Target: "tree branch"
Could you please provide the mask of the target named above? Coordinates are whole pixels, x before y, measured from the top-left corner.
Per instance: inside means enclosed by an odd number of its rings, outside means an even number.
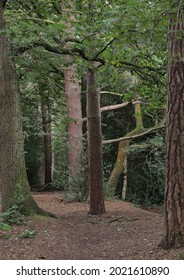
[[[79,56],[85,60],[87,61],[91,61],[98,62],[102,65],[104,65],[108,62],[104,59],[99,57],[100,54],[105,51],[110,44],[113,44],[111,43],[117,39],[113,38],[106,46],[93,57],[92,58],[88,57],[84,51],[80,48],[76,47],[69,49],[52,46],[42,39],[38,42],[19,48],[17,52],[22,53],[34,47],[38,46],[42,47],[47,51],[63,55],[75,55]],[[135,70],[136,71],[140,71],[145,69],[150,71],[154,71],[160,74],[164,75],[165,73],[162,68],[156,68],[147,65],[143,66],[138,65],[131,62],[125,61],[121,61],[116,64],[116,62],[114,63],[110,63],[115,67],[120,67],[124,65],[128,66]],[[83,42],[79,40],[74,38],[68,38],[66,39],[68,42],[71,41],[81,44]],[[57,43],[59,42],[57,38],[53,38]],[[43,21],[42,19],[35,19],[33,20]],[[44,22],[48,23],[48,21],[44,20]],[[29,19],[34,19],[30,17]]]
[[[105,106],[101,108],[100,107],[100,111],[101,113],[107,111],[114,110],[125,107],[131,104],[135,105],[136,104],[141,102],[139,101],[129,101],[131,102],[126,102],[114,105]],[[83,123],[85,121],[87,121],[87,117],[86,117],[82,118]]]
[[[42,47],[46,50],[50,52],[57,53],[63,55],[63,54],[68,55],[75,55],[79,56],[85,60],[88,61],[95,61],[101,63],[103,65],[105,64],[105,60],[102,59],[98,57],[94,58],[90,58],[86,56],[85,52],[83,50],[76,47],[72,48],[73,49],[58,48],[49,44],[43,40],[38,43],[38,46]]]
[[[156,126],[145,130],[145,131],[139,134],[134,135],[130,136],[126,135],[128,136],[121,137],[116,139],[106,140],[102,141],[102,144],[108,144],[115,143],[126,140],[132,140],[143,136],[156,131],[160,129],[162,129],[166,127],[167,126],[163,124],[163,125]]]
[[[100,91],[100,94],[109,94],[119,96],[123,97],[122,96],[123,94],[109,91]]]
[[[147,65],[143,66],[136,64],[135,64],[131,62],[126,61],[122,60],[124,61],[118,61],[118,67],[120,64],[120,66],[125,65],[129,66],[133,68],[136,68],[138,70],[143,70],[145,69],[151,71],[158,72],[160,74],[165,75],[165,71],[164,70],[163,72],[164,68],[157,68],[150,66]],[[113,64],[113,66],[117,66],[116,64]]]
[[[106,46],[98,52],[95,56],[96,57],[97,57],[105,51],[117,38],[116,36],[115,38],[114,38],[106,44]]]
[[[132,102],[124,102],[124,103],[113,105],[105,106],[101,108],[100,107],[100,112],[105,112],[106,111],[113,110],[125,107],[130,104],[132,104]]]
[[[131,104],[135,105],[136,104],[140,102],[141,101],[134,101],[132,102],[131,100],[130,102],[126,102],[114,105],[105,106],[101,108],[100,107],[100,112],[106,112],[104,111],[114,110],[125,107]]]

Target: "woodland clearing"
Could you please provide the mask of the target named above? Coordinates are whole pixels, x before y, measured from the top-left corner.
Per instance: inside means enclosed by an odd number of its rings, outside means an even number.
[[[56,219],[39,216],[35,216],[26,225],[12,225],[9,230],[4,230],[0,229],[0,260],[29,260],[47,259],[50,260],[73,260],[106,259],[113,260],[124,259],[131,260],[138,259],[142,260],[149,259],[181,259],[184,254],[183,249],[169,250],[163,250],[158,246],[162,236],[163,220],[163,214],[157,211],[146,211],[133,205],[134,204],[116,200],[106,201],[106,214],[99,216],[94,216],[87,214],[89,208],[88,204],[83,202],[77,203],[67,203],[61,202],[61,197],[60,193],[42,192],[35,192],[33,195],[39,206],[46,210],[53,212],[59,217]],[[33,236],[28,234],[27,238],[23,237],[24,232],[35,232]]]

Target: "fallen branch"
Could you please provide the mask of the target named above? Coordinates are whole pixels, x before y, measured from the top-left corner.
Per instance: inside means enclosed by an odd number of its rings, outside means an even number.
[[[123,219],[125,217],[122,216],[118,216],[120,217],[117,217],[107,222],[109,223],[116,222],[116,221],[120,222],[122,218]]]

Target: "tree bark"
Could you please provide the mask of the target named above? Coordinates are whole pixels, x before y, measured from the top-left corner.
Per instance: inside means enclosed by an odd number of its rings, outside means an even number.
[[[127,166],[127,155],[124,161],[124,165],[123,174],[124,172],[123,181],[122,196],[122,200],[125,200],[126,198],[127,189],[127,185],[128,181],[127,180],[128,176],[127,171],[128,171]]]
[[[183,38],[184,30],[184,13],[183,6],[178,7],[177,1],[172,1],[173,4],[176,3],[177,10],[171,14],[171,16],[168,37],[168,52],[169,56],[168,75],[168,91],[167,114],[166,137],[166,168],[165,203],[165,221],[163,238],[161,242],[162,247],[166,249],[184,246],[184,101],[184,36]]]
[[[108,184],[109,189],[112,193],[115,192],[119,178],[121,174],[123,171],[129,148],[130,140],[127,139],[127,140],[120,141],[118,145],[118,151],[117,158],[115,164],[115,165],[112,171],[109,179]],[[127,134],[127,136],[132,136],[137,134],[143,131],[144,129],[142,121],[141,109],[140,102],[136,102],[134,105],[135,116],[136,122],[136,128],[132,131]]]
[[[134,104],[135,117],[136,123],[136,129],[143,129],[142,113],[141,110],[141,103],[142,102],[138,101]]]
[[[20,98],[16,75],[15,74],[15,70],[11,60],[8,54],[9,50],[9,44],[6,35],[6,29],[4,17],[3,3],[4,1],[0,0],[0,101],[0,142],[0,184],[2,196],[2,210],[6,211],[13,206],[17,205],[19,208],[16,210],[27,215],[35,213],[45,213],[37,205],[33,199],[31,193],[27,178],[24,153],[24,141],[22,127],[20,108]]]
[[[118,151],[117,158],[115,164],[115,165],[112,171],[109,179],[108,184],[109,189],[113,196],[116,189],[118,182],[120,176],[123,171],[125,162],[128,152],[129,145],[130,141],[129,140],[125,140],[120,142],[119,141],[118,147]]]
[[[66,102],[67,106],[68,126],[68,165],[69,181],[70,189],[74,192],[78,193],[80,191],[82,183],[81,184],[82,177],[81,173],[82,165],[82,133],[82,114],[80,94],[80,86],[77,68],[77,65],[73,61],[73,57],[69,55],[65,55],[65,62],[67,65],[66,69],[64,70],[65,88]],[[72,36],[75,31],[75,29],[72,23],[75,19],[75,16],[73,11],[75,4],[73,0],[67,1],[67,7],[65,7],[69,10],[65,12],[65,16],[67,19],[65,23],[68,36]],[[72,43],[67,43],[66,47],[70,44]]]
[[[77,66],[74,64],[68,67],[64,72],[65,80],[65,89],[67,109],[68,121],[68,158],[69,182],[73,185],[72,190],[76,191],[80,189],[80,183],[78,186],[77,179],[80,181],[81,168],[82,148],[82,120],[81,122],[82,116],[81,112],[80,91],[80,87],[77,75]]]
[[[88,69],[87,78],[87,115],[88,121],[87,125],[88,129],[88,166],[89,170],[88,177],[90,200],[90,208],[89,213],[93,215],[99,215],[105,213],[105,208],[103,192],[103,169],[102,146],[102,136],[101,125],[100,102],[100,95],[97,83],[95,74],[94,69]]]

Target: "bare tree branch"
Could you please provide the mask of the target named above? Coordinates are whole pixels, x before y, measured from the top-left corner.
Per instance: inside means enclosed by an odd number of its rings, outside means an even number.
[[[100,107],[100,112],[111,111],[109,110],[114,110],[125,107],[128,105],[132,104],[132,102],[124,102],[124,103],[113,105],[105,106],[101,108]]]
[[[114,105],[105,106],[101,108],[100,107],[100,111],[101,113],[107,111],[114,110],[125,107],[131,104],[135,105],[136,104],[141,102],[139,101],[129,101],[131,102],[126,102]],[[81,121],[87,121],[87,117],[85,117],[81,119],[83,120]]]
[[[141,137],[150,133],[152,133],[160,129],[162,129],[166,127],[166,125],[161,125],[157,126],[147,129],[143,132],[142,133],[130,136],[127,135],[127,136],[122,137],[115,139],[106,140],[102,141],[102,144],[110,144],[115,143],[126,140],[131,140]]]

